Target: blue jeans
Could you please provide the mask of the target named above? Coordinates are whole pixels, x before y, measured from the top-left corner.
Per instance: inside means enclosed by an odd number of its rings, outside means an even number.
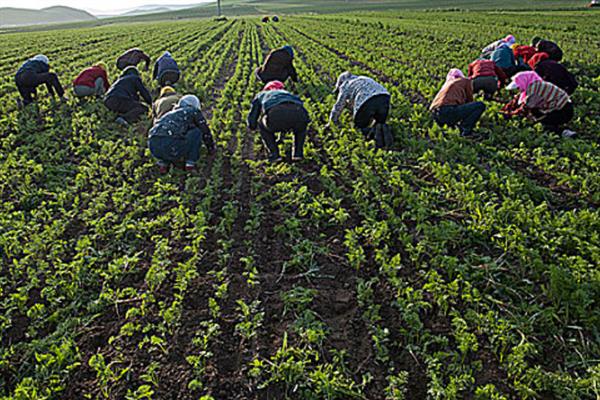
[[[486,106],[483,102],[472,102],[464,105],[456,105],[442,106],[432,111],[434,119],[439,125],[459,126],[463,135],[469,135],[485,110]]]
[[[200,154],[200,149],[202,142],[202,132],[197,128],[193,128],[188,131],[184,138],[173,137],[169,136],[154,136],[150,137],[148,144],[150,150],[153,156],[163,163],[169,164],[180,161],[184,161],[189,165],[194,165],[199,160]]]

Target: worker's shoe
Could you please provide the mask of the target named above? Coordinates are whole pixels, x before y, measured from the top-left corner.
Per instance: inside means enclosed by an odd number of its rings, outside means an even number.
[[[572,138],[576,136],[577,134],[576,132],[568,129],[564,129],[561,135],[564,138]]]
[[[185,165],[185,171],[187,172],[191,172],[197,169],[195,163],[188,161]]]
[[[157,166],[158,164],[159,174],[163,175],[168,173],[169,171],[169,163],[159,162],[158,161]]]
[[[271,153],[268,158],[268,161],[271,163],[276,163],[282,161],[282,158],[279,153]]]
[[[116,118],[115,122],[120,125],[124,127],[128,127],[129,125],[129,124],[123,117],[119,117],[117,118]]]

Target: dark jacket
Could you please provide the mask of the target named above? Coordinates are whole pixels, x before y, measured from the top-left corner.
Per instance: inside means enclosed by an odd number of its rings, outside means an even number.
[[[111,97],[127,99],[135,101],[139,101],[139,97],[140,95],[147,104],[152,104],[152,99],[148,90],[144,85],[141,79],[138,75],[130,74],[132,75],[122,75],[110,88],[106,94],[105,98],[109,98]]]
[[[188,131],[194,128],[198,128],[202,133],[203,141],[209,150],[213,150],[215,146],[211,131],[201,111],[192,107],[178,107],[163,116],[149,131],[149,138],[156,137],[170,137],[174,139],[184,139]]]
[[[31,59],[24,62],[18,70],[16,75],[18,75],[24,72],[30,71],[38,74],[45,73],[49,72],[49,65],[43,62],[36,60]]]
[[[276,80],[284,82],[288,77],[292,79],[292,81],[297,82],[298,78],[297,73],[293,65],[293,56],[287,50],[282,48],[273,50],[268,54],[262,66],[257,71],[258,74],[264,82]]]
[[[149,67],[150,63],[150,57],[140,49],[135,48],[128,50],[120,56],[117,60],[117,69],[122,70],[129,66],[137,66],[140,62],[144,61],[146,64],[146,71]]]
[[[502,46],[493,51],[491,56],[491,60],[499,67],[505,69],[511,68],[516,66],[516,62],[513,51],[510,47],[506,46]]]
[[[157,79],[161,76],[163,72],[168,71],[175,71],[180,72],[179,68],[175,60],[169,55],[164,54],[156,61],[154,66],[153,73],[153,79]]]
[[[284,90],[272,90],[270,91],[264,91],[259,93],[254,99],[252,103],[252,106],[247,118],[247,124],[252,129],[256,129],[258,124],[258,120],[261,114],[266,114],[269,110],[278,105],[286,103],[291,103],[301,105],[303,105],[302,100],[296,96]]]
[[[552,83],[562,89],[570,95],[574,92],[578,85],[578,83],[574,75],[569,72],[562,64],[550,59],[546,59],[536,64],[535,71],[541,78],[548,82]]]
[[[563,56],[563,52],[559,46],[554,42],[547,40],[540,40],[537,44],[537,50],[540,52],[544,52],[548,54],[550,59],[558,62],[562,60]]]

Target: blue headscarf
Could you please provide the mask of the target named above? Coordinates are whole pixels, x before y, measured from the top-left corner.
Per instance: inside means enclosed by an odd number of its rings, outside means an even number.
[[[288,45],[284,46],[283,49],[287,51],[292,57],[293,59],[294,55],[294,52],[292,47]]]

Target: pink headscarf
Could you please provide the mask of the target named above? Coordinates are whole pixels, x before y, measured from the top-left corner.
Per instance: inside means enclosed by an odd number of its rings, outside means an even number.
[[[516,40],[514,36],[513,35],[509,35],[504,38],[504,42],[508,43],[509,45],[510,46],[511,46],[516,43]]]
[[[264,86],[263,91],[278,90],[284,90],[285,86],[284,85],[281,81],[271,81]]]
[[[461,78],[465,78],[465,76],[463,72],[460,69],[454,68],[448,72],[446,79],[446,83],[447,82],[451,80]]]
[[[533,83],[537,81],[541,81],[543,80],[536,72],[530,71],[527,71],[518,73],[512,78],[512,82],[517,86],[521,93],[519,99],[519,104],[521,104],[525,101],[527,88]]]

